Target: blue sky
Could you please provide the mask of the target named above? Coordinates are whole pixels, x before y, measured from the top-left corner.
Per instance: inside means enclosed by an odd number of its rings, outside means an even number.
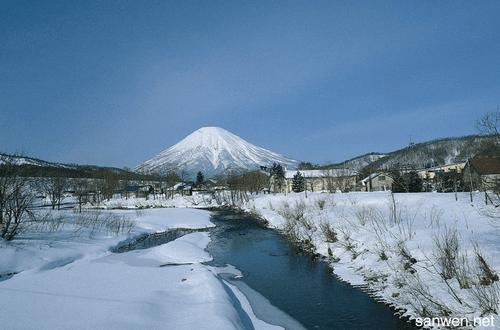
[[[338,161],[371,151],[391,151],[412,142],[475,133],[474,121],[488,111],[494,111],[500,104],[500,1],[138,1],[10,1],[0,0],[0,151],[21,152],[47,160],[117,166],[135,166],[202,126],[221,126],[253,143],[294,158],[316,162]]]

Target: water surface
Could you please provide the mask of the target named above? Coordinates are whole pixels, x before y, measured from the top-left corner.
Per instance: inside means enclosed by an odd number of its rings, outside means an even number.
[[[374,300],[358,288],[355,288],[333,276],[326,263],[300,254],[277,232],[264,227],[250,216],[224,211],[218,211],[213,214],[211,221],[217,225],[210,230],[211,241],[207,249],[214,259],[213,265],[218,266],[233,265],[243,273],[242,281],[267,299],[272,304],[289,315],[309,329],[417,329],[395,316],[394,311],[387,306]]]

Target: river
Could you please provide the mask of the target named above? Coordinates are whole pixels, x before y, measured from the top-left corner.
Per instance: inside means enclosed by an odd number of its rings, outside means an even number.
[[[244,276],[240,279],[232,279],[233,285],[239,280],[264,297],[273,305],[290,316],[308,329],[417,329],[394,315],[394,311],[383,303],[377,302],[366,293],[340,280],[334,276],[326,263],[319,260],[314,260],[309,256],[301,254],[281,235],[276,231],[265,227],[249,215],[239,214],[228,211],[215,211],[210,219],[217,226],[210,230],[211,242],[207,249],[214,259],[211,265],[222,267],[228,264],[235,266]],[[272,324],[272,318],[260,316],[258,302],[249,299],[257,316]]]

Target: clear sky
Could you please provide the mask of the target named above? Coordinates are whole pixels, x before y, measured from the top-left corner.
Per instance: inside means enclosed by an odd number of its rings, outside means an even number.
[[[201,126],[221,126],[253,143],[294,158],[316,162],[338,161],[371,151],[391,151],[412,142],[475,133],[474,121],[487,111],[494,111],[500,103],[500,1],[190,1],[54,1],[0,1],[0,151],[20,152],[46,160],[131,167],[154,155]]]

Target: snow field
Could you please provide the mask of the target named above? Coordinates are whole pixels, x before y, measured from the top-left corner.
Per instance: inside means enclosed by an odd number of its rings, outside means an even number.
[[[265,329],[276,328],[257,319],[244,295],[219,277],[215,268],[201,264],[212,259],[204,249],[210,240],[207,232],[196,232],[157,247],[118,254],[109,253],[109,247],[131,235],[147,232],[156,232],[169,228],[203,228],[212,226],[209,212],[191,209],[149,209],[138,212],[127,210],[101,211],[133,219],[135,225],[130,234],[113,236],[108,233],[94,232],[90,236],[87,228],[75,235],[75,213],[65,212],[69,223],[57,232],[37,233],[26,233],[17,240],[10,242],[2,242],[0,261],[2,272],[18,272],[12,278],[0,282],[0,323],[3,329],[170,329],[246,329],[252,327]],[[164,266],[173,262],[176,266]]]

